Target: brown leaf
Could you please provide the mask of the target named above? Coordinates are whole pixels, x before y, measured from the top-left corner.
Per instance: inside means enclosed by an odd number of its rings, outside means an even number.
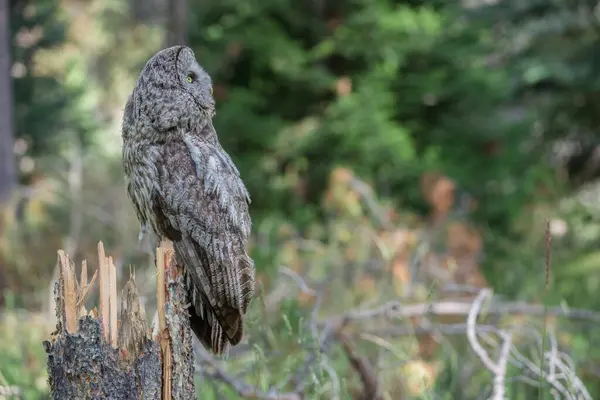
[[[342,77],[337,80],[335,85],[338,96],[343,97],[349,95],[352,91],[352,82],[350,78],[348,77]]]
[[[351,170],[347,168],[343,167],[337,167],[332,171],[331,178],[333,183],[342,183],[346,184],[350,182],[353,178],[354,176]]]
[[[240,54],[243,48],[243,46],[241,42],[232,42],[228,44],[227,49],[226,51],[229,56],[233,58],[237,58]]]
[[[228,91],[227,89],[224,85],[216,84],[214,85],[213,86],[213,92],[214,90],[213,97],[217,100],[225,100],[228,96]]]
[[[475,257],[477,253],[481,250],[482,244],[482,240],[479,234],[473,229],[469,227],[466,223],[458,221],[451,224],[448,229],[446,245],[449,255],[455,259],[460,260],[466,257]]]
[[[327,28],[330,33],[334,32],[341,24],[341,19],[336,17],[332,18],[327,22]]]
[[[456,186],[454,182],[447,177],[443,176],[436,181],[431,192],[431,203],[434,213],[438,218],[442,218],[446,216],[454,203],[455,197],[454,195]]]
[[[315,300],[315,296],[311,294],[304,292],[300,291],[296,299],[298,303],[303,306],[310,305],[314,304]]]
[[[377,288],[377,285],[375,280],[372,276],[367,275],[361,276],[358,280],[356,284],[356,289],[359,294],[368,295],[374,293]]]
[[[440,174],[436,172],[425,172],[421,177],[420,188],[421,186],[421,193],[426,202],[431,205],[432,192],[435,184],[440,178]]]

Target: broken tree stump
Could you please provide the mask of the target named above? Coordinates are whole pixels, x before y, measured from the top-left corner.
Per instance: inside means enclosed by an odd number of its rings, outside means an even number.
[[[48,357],[47,361],[51,396],[55,399],[130,399],[175,400],[195,398],[194,375],[194,357],[191,332],[186,309],[187,297],[181,272],[177,267],[174,260],[172,246],[169,242],[163,243],[157,250],[157,285],[158,311],[160,324],[158,337],[151,338],[144,308],[140,302],[134,275],[131,275],[122,292],[119,319],[117,321],[117,303],[116,270],[111,257],[106,257],[101,241],[98,246],[99,265],[90,282],[87,282],[87,262],[82,262],[81,277],[77,282],[74,265],[62,250],[58,250],[59,279],[54,288],[56,305],[57,329],[44,344]],[[95,306],[89,313],[85,307],[85,300],[97,278],[100,288],[100,316]]]
[[[192,332],[189,323],[189,314],[186,306],[189,302],[184,283],[183,269],[177,267],[175,260],[173,247],[171,241],[163,241],[157,251],[157,288],[163,287],[167,290],[157,290],[160,344],[163,357],[163,380],[170,383],[170,385],[163,385],[163,399],[195,399],[194,372],[194,353],[192,343]]]

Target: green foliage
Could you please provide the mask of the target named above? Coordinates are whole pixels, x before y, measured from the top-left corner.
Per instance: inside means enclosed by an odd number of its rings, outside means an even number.
[[[28,1],[24,0],[11,0],[10,17],[13,40],[11,48],[13,63],[13,81],[16,137],[26,140],[29,155],[33,157],[54,152],[64,147],[64,142],[69,142],[69,135],[76,135],[79,141],[85,144],[95,127],[93,116],[83,100],[86,88],[86,81],[81,76],[81,67],[77,65],[77,59],[67,56],[47,58],[48,51],[59,51],[66,38],[68,22],[59,0]]]
[[[493,229],[508,232],[511,214],[532,198],[535,186],[546,169],[537,153],[523,154],[529,128],[528,117],[515,121],[505,116],[511,103],[509,78],[504,70],[488,68],[486,57],[495,49],[488,31],[470,26],[455,6],[414,5],[408,2],[367,1],[348,1],[321,9],[285,0],[239,3],[233,2],[213,3],[195,16],[190,26],[203,28],[191,31],[191,42],[200,59],[214,76],[219,106],[216,124],[225,146],[237,161],[254,198],[253,210],[257,215],[280,212],[298,223],[306,223],[320,213],[319,205],[329,172],[337,165],[349,165],[361,175],[375,183],[378,190],[408,208],[422,211],[426,208],[417,189],[419,176],[430,169],[443,171],[480,202],[479,217]],[[502,203],[492,200],[502,196]]]
[[[5,387],[12,386],[18,387],[21,393],[20,399],[28,400],[46,399],[48,395],[47,376],[44,350],[42,346],[42,341],[47,339],[46,322],[41,316],[13,310],[5,310],[0,317],[0,336],[2,340],[0,344],[0,385]]]

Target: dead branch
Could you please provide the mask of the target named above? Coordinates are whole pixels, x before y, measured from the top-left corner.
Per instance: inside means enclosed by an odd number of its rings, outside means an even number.
[[[340,341],[353,368],[358,374],[363,384],[362,400],[381,400],[382,398],[376,373],[368,359],[360,355],[346,335],[339,331],[335,337]]]
[[[467,319],[467,337],[472,348],[486,368],[494,375],[493,386],[493,392],[491,400],[504,400],[505,396],[505,379],[509,353],[512,343],[512,339],[511,335],[503,331],[498,331],[503,340],[500,356],[497,362],[492,360],[477,338],[476,326],[477,322],[477,317],[481,309],[483,303],[487,298],[491,296],[491,290],[487,289],[483,289],[473,302],[472,307]]]
[[[539,365],[529,359],[515,347],[511,348],[509,362],[522,370],[524,374],[518,378],[527,384],[538,387],[540,383],[540,379],[551,387],[551,392],[556,398],[560,398],[559,393],[564,399],[571,400],[591,400],[592,398],[582,381],[575,373],[575,366],[570,356],[565,353],[558,350],[558,345],[554,332],[551,330],[547,332],[550,339],[550,350],[544,352],[541,343],[541,335],[537,332],[532,332],[536,337],[537,349],[544,358],[544,369]]]
[[[548,332],[550,339],[550,350],[544,352],[542,348],[542,337],[537,331],[530,329],[521,329],[534,335],[535,342],[538,350],[547,364],[547,368],[529,359],[512,343],[512,334],[505,330],[495,329],[495,333],[501,338],[500,355],[497,362],[492,361],[488,354],[478,340],[477,336],[478,332],[488,344],[497,347],[498,343],[484,332],[477,329],[476,320],[485,299],[491,297],[491,289],[482,289],[473,303],[472,310],[467,319],[467,337],[472,348],[487,370],[494,374],[493,394],[491,398],[495,400],[504,399],[504,392],[507,364],[510,363],[520,369],[525,374],[515,378],[535,387],[539,387],[541,382],[550,386],[551,392],[555,398],[560,398],[576,400],[591,400],[591,396],[580,379],[576,376],[574,363],[568,355],[559,351],[557,341],[553,331]]]
[[[425,315],[448,316],[456,316],[460,315],[467,316],[471,310],[472,302],[459,300],[444,300],[429,303],[413,304],[404,304],[400,307],[399,301],[392,301],[381,306],[375,313],[380,313],[384,309],[388,309],[390,317],[401,319],[405,318]],[[504,302],[506,303],[492,304],[486,311],[487,314],[503,315],[507,314],[518,315],[544,316],[544,307],[541,305],[530,304],[522,302]],[[600,313],[591,310],[557,307],[546,309],[546,316],[553,316],[562,317],[574,320],[579,320],[600,323]],[[370,318],[369,314],[361,313],[359,319]]]

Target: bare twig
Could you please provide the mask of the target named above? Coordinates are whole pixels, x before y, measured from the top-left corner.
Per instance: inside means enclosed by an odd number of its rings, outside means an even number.
[[[308,286],[303,278],[298,274],[289,268],[287,267],[281,267],[280,273],[286,276],[291,278],[297,285],[300,290],[304,293],[311,295],[316,295],[316,291]]]
[[[509,352],[512,345],[512,338],[510,334],[503,331],[498,331],[503,340],[501,349],[500,356],[497,362],[493,361],[480,343],[477,337],[476,330],[477,317],[486,298],[491,297],[491,290],[486,288],[481,291],[474,301],[470,312],[467,319],[467,337],[472,348],[484,365],[494,376],[492,400],[504,400],[505,386],[505,378]]]
[[[358,354],[357,350],[354,347],[347,336],[341,332],[337,332],[337,338],[341,343],[352,366],[358,374],[363,384],[362,400],[382,400],[379,384],[376,373],[368,359]]]
[[[523,370],[523,372],[529,375],[520,377],[522,381],[533,386],[539,386],[540,379],[551,386],[551,392],[555,398],[560,398],[576,400],[591,400],[592,398],[580,378],[576,376],[574,363],[568,355],[558,350],[558,345],[553,331],[547,331],[550,338],[550,350],[543,353],[543,357],[546,362],[542,365],[547,366],[547,371],[530,360],[515,347],[511,348],[511,357],[510,362]],[[542,339],[536,331],[537,341],[539,351],[543,349],[541,345]]]
[[[322,368],[326,371],[330,378],[332,382],[332,394],[330,398],[333,400],[340,400],[340,396],[341,390],[339,380],[337,373],[329,361],[328,357],[321,357],[320,364]]]

